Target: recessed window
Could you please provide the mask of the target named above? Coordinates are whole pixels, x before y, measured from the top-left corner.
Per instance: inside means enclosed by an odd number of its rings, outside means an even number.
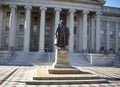
[[[9,29],[9,21],[6,21],[5,30],[6,31],[10,30]]]
[[[110,38],[113,38],[114,36],[114,35],[113,31],[110,31]]]
[[[4,39],[4,48],[8,48],[8,36],[5,36]]]
[[[19,31],[22,31],[20,32],[24,31],[24,24],[20,24],[19,27]]]
[[[6,13],[6,17],[10,17],[10,11],[7,11]]]
[[[106,21],[101,21],[101,27],[105,27],[106,25]]]
[[[36,36],[38,31],[38,26],[36,25],[33,26],[33,31]]]
[[[75,25],[74,28],[74,33],[75,35],[77,30],[75,29],[77,29]]]
[[[18,48],[21,49],[23,48],[23,37],[18,37]]]
[[[116,25],[116,23],[114,22],[110,22],[110,29],[115,29]]]
[[[120,32],[119,30],[118,37],[120,40]]]
[[[38,21],[38,17],[34,17],[34,21],[37,22]]]
[[[104,30],[101,30],[101,35],[100,33],[102,39],[103,38],[105,37],[105,33]]]
[[[20,18],[25,16],[25,13],[24,12],[20,12]]]

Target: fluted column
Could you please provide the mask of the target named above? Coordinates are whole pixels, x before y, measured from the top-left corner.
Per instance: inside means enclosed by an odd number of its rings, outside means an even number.
[[[116,22],[116,26],[115,33],[115,52],[117,53],[120,46],[119,45],[119,36],[118,38],[119,32],[119,24],[120,23]]]
[[[83,19],[81,18],[83,18],[82,14],[79,14],[79,51],[82,52],[83,46],[83,25],[82,27],[83,23]]]
[[[31,18],[31,11],[32,7],[30,6],[25,6],[26,11],[25,18],[25,24],[24,37],[24,51],[29,51],[30,45],[30,32]]]
[[[48,9],[45,7],[40,7],[41,14],[40,23],[40,31],[39,44],[39,52],[44,52],[44,48],[45,38],[44,34],[45,36],[45,11]]]
[[[62,9],[61,8],[56,8],[54,10],[55,11],[55,29],[54,29],[54,36],[55,36],[55,33],[58,26],[58,25],[60,21],[60,13]],[[54,51],[55,51],[55,46],[54,46]],[[55,37],[54,37],[54,40],[55,40]],[[55,41],[54,41],[55,42]]]
[[[100,18],[101,12],[97,11],[99,12],[96,12],[96,52],[99,52],[100,48]]]
[[[70,17],[70,24],[69,29],[70,33],[69,42],[69,52],[72,52],[70,53],[74,52],[74,16],[75,10],[73,9],[69,9]]]
[[[95,40],[95,15],[93,14],[91,18],[91,49],[94,50],[95,48],[95,42],[94,44]]]
[[[83,10],[82,14],[83,12],[83,50],[87,50],[87,24],[88,26],[87,20],[87,16],[89,12],[88,10]]]
[[[106,44],[106,49],[109,50],[110,48],[110,23],[111,22],[107,21],[107,27],[106,31],[107,31]]]
[[[15,48],[15,42],[16,28],[16,7],[17,9],[16,5],[11,5],[9,6],[11,10],[10,14],[9,27],[9,41],[8,50],[13,51]]]
[[[3,17],[3,10],[0,4],[0,50],[2,47],[2,29]]]

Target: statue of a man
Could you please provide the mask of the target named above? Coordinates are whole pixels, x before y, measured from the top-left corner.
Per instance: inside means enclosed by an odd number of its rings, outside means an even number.
[[[60,21],[60,24],[59,24],[55,33],[56,39],[55,45],[58,47],[62,49],[66,49],[66,47],[69,43],[69,34],[70,36],[69,29],[64,25],[63,21]]]

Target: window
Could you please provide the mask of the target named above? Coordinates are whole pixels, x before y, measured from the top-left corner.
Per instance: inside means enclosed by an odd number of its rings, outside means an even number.
[[[23,48],[23,37],[18,37],[18,48],[21,49]]]
[[[38,17],[34,17],[34,21],[37,22],[38,21]]]
[[[76,34],[77,33],[76,28],[76,26],[74,26],[74,34]]]
[[[118,37],[120,40],[120,32],[119,30]]]
[[[8,48],[8,36],[4,36],[4,48]]]
[[[24,12],[20,12],[19,16],[20,14],[20,18],[25,16],[25,13]]]
[[[110,22],[110,27],[111,29],[115,29],[116,25],[115,27],[116,23],[114,22]]]
[[[6,17],[10,17],[10,11],[7,11],[6,13]]]
[[[8,31],[9,29],[9,21],[6,21],[5,31]]]
[[[77,21],[77,16],[76,17],[75,15],[74,20]]]
[[[105,33],[104,30],[101,30],[101,35],[100,33],[102,39],[103,38],[105,37]]]
[[[24,31],[24,24],[20,24],[19,26],[19,30],[20,32]]]
[[[101,21],[101,27],[105,27],[106,25],[106,21]]]
[[[114,32],[113,34],[114,31],[110,31],[110,37],[112,40],[114,36]]]
[[[33,31],[35,35],[37,34],[38,30],[38,26],[36,25],[33,26]]]

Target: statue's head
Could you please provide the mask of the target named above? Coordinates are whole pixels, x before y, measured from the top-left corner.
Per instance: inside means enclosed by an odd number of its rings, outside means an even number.
[[[60,20],[60,25],[63,24],[63,20]]]
[[[63,20],[60,20],[60,25],[64,25],[64,24]]]

